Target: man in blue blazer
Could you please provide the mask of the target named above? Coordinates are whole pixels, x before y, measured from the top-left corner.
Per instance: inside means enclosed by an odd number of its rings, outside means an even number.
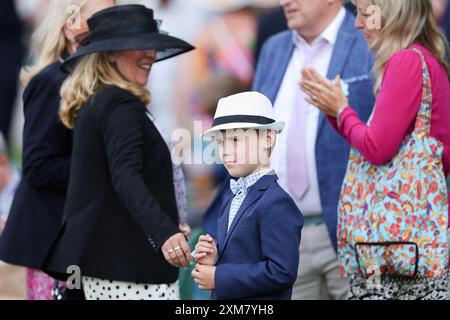
[[[302,258],[300,264],[297,282],[294,286],[293,299],[345,299],[348,291],[348,280],[340,277],[336,253],[337,206],[349,154],[349,146],[328,123],[325,117],[310,106],[305,107],[298,84],[301,70],[305,65],[312,66],[320,73],[333,80],[339,74],[344,81],[348,91],[350,104],[354,106],[362,119],[367,120],[371,114],[374,103],[373,84],[371,76],[372,58],[363,34],[354,28],[354,15],[344,8],[342,0],[318,1],[292,0],[280,0],[290,29],[273,36],[264,44],[258,64],[253,89],[266,95],[273,102],[277,119],[285,121],[287,129],[279,137],[278,143],[273,152],[271,162],[279,177],[279,184],[292,195],[305,217],[305,221],[300,248]],[[215,207],[222,205],[223,200],[219,195],[205,214],[204,225],[206,231],[213,235],[217,232],[213,227]],[[297,118],[294,111],[302,107],[306,109],[303,118]],[[290,174],[302,164],[304,176]],[[298,187],[303,188],[303,194],[296,196],[294,191]],[[291,159],[293,153],[304,159]],[[290,139],[289,134],[294,134],[294,139]]]
[[[450,2],[448,2],[444,15],[442,22],[442,27],[444,32],[446,36],[448,41],[450,42]]]

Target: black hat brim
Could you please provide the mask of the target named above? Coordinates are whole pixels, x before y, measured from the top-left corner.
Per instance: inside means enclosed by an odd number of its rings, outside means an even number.
[[[77,51],[66,59],[61,66],[61,70],[67,73],[71,73],[82,57],[93,53],[104,52],[114,52],[134,50],[156,50],[157,52],[156,62],[168,59],[192,50],[196,48],[179,38],[160,33],[144,33],[142,34],[134,34],[127,36],[120,36],[105,40],[88,43],[87,45],[79,47]]]

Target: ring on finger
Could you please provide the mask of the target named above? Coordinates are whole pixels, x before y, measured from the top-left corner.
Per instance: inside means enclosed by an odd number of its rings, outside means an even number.
[[[173,249],[174,251],[181,250],[181,247],[179,246]]]

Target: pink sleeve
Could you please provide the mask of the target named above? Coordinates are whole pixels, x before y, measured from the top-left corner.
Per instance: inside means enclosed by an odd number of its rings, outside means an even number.
[[[411,50],[396,53],[389,61],[384,73],[382,86],[376,102],[375,111],[369,127],[362,121],[353,109],[347,108],[342,113],[340,117],[339,131],[350,144],[354,147],[372,164],[379,165],[386,163],[396,154],[404,138],[415,121],[421,100],[422,90],[422,68],[419,55]]]
[[[336,131],[340,133],[340,131],[337,123],[337,119],[333,117],[329,116],[326,117],[328,121],[333,128],[335,128]]]

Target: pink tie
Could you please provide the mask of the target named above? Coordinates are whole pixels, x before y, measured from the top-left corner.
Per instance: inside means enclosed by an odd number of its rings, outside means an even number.
[[[305,100],[306,94],[298,88],[296,96],[296,102],[292,113],[288,130],[287,145],[287,163],[288,185],[289,192],[298,200],[303,198],[309,187],[308,171],[306,155],[306,135],[307,117],[309,104]],[[307,49],[305,59],[304,66],[311,65],[318,52],[328,43],[322,39],[319,43],[315,44]]]

